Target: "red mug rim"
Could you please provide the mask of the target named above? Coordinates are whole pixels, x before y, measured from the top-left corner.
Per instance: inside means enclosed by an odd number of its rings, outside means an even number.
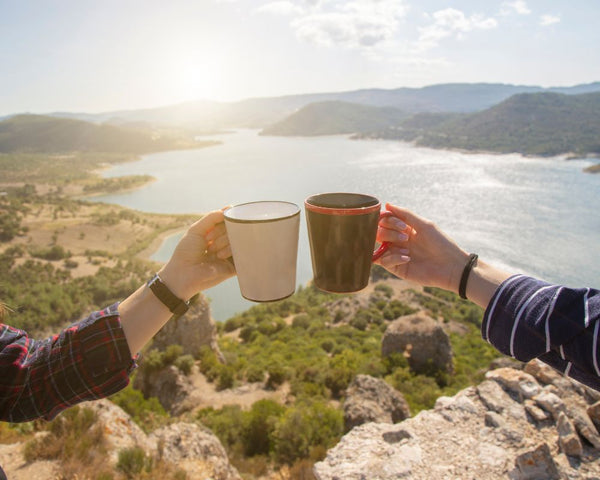
[[[326,193],[312,195],[305,199],[304,204],[306,209],[316,213],[331,215],[338,215],[342,216],[347,215],[360,215],[372,213],[381,210],[381,203],[377,198],[367,194],[363,194],[347,192],[328,192]],[[372,199],[378,203],[362,207],[328,207],[316,205],[308,201],[316,197],[328,195],[336,195],[334,194],[347,195],[354,195]]]

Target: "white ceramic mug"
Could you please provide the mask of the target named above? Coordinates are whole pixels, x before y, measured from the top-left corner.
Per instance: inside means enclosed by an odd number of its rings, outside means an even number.
[[[280,300],[290,296],[295,292],[300,215],[300,208],[294,203],[279,201],[260,201],[236,205],[228,209],[224,213],[226,227],[231,247],[239,285],[242,296],[250,301],[263,302]]]

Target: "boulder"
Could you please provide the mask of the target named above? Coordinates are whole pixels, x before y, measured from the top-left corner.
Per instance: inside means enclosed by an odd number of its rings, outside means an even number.
[[[193,389],[192,385],[189,379],[179,371],[177,367],[171,365],[154,372],[146,372],[142,375],[137,375],[134,381],[134,387],[142,391],[145,397],[156,397],[164,408],[174,415],[183,414],[185,401]]]
[[[155,431],[149,436],[150,440],[156,447],[159,457],[185,471],[189,478],[194,479],[229,480],[243,480],[238,472],[230,463],[224,448],[216,436],[206,429],[197,424],[183,423],[176,423]]]
[[[83,406],[92,410],[96,413],[99,422],[102,426],[105,438],[107,441],[109,456],[113,465],[117,465],[118,455],[121,450],[137,447],[141,448],[148,454],[153,450],[153,446],[148,440],[147,436],[143,431],[122,408],[107,399],[102,399],[94,402],[86,402]]]
[[[183,346],[183,353],[197,356],[199,349],[203,346],[209,346],[223,361],[223,357],[217,345],[217,336],[216,325],[210,314],[209,302],[200,294],[192,299],[190,307],[187,313],[166,323],[164,327],[156,334],[153,340],[153,348],[160,350],[164,350],[170,345],[176,344]]]
[[[346,398],[343,405],[345,426],[346,431],[367,422],[396,423],[410,417],[410,409],[402,394],[394,389],[384,381],[367,375],[357,375],[346,391]]]
[[[597,419],[600,414],[600,403],[594,405],[591,401],[594,397],[584,388],[579,388],[570,378],[566,383],[547,370],[541,375],[553,381],[542,387],[532,375],[520,369],[501,368],[476,387],[469,387],[452,396],[438,397],[433,410],[425,410],[396,424],[371,422],[355,427],[343,436],[340,442],[328,452],[324,460],[315,464],[314,471],[317,480],[395,480],[408,477],[412,480],[461,479],[495,480],[499,478],[510,478],[514,480],[581,479],[600,478],[600,463],[597,448],[600,438],[589,415]]]
[[[558,480],[560,477],[557,467],[552,457],[549,447],[545,442],[533,450],[522,453],[517,457],[515,462],[519,472],[518,480]]]
[[[558,416],[557,425],[557,429],[559,436],[559,445],[561,449],[566,455],[576,457],[578,458],[582,456],[582,445],[575,428],[571,421],[564,412],[560,412]]]
[[[415,314],[402,317],[396,320],[387,327],[382,342],[382,355],[386,356],[396,353],[406,356],[411,369],[416,373],[430,374],[437,371],[453,373],[453,355],[449,339],[439,322],[421,312]]]

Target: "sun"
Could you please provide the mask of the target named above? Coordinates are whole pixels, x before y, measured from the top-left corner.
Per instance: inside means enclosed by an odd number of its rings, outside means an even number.
[[[231,55],[224,50],[214,49],[204,49],[200,51],[191,50],[180,52],[174,52],[169,59],[167,68],[166,83],[173,89],[175,94],[183,98],[192,99],[222,100],[232,96],[232,89],[236,78]]]

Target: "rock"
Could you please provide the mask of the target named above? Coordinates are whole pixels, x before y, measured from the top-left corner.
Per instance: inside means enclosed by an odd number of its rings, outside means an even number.
[[[533,400],[527,399],[529,400],[525,400],[524,405],[527,412],[535,422],[544,422],[550,418],[550,414],[537,406]]]
[[[598,429],[599,427],[600,429],[600,400],[587,408],[587,413],[589,417]]]
[[[183,346],[183,353],[197,356],[199,349],[203,346],[209,346],[223,361],[223,357],[217,345],[217,338],[216,325],[210,314],[210,309],[209,304],[201,294],[191,300],[192,302],[187,313],[181,317],[172,320],[166,323],[164,327],[156,334],[153,340],[153,348],[160,350],[164,350],[169,346],[175,344]]]
[[[600,437],[597,430],[592,421],[584,410],[580,408],[573,407],[569,410],[569,414],[578,433],[597,449],[600,449]]]
[[[144,372],[144,374],[136,376],[134,383],[134,387],[142,391],[145,397],[156,396],[162,406],[173,415],[183,414],[185,401],[190,394],[193,388],[189,379],[178,370],[175,366],[171,365],[154,372]]]
[[[85,408],[89,408],[97,414],[98,420],[103,426],[104,435],[107,441],[110,459],[113,464],[116,465],[119,451],[136,447],[142,448],[147,453],[151,452],[153,446],[148,440],[147,436],[125,411],[112,402],[106,399],[102,399],[94,402],[88,402],[84,404]]]
[[[600,404],[589,406],[588,401],[593,397],[570,381],[566,385],[560,377],[542,388],[535,378],[525,371],[504,368],[496,372],[478,386],[466,388],[452,397],[437,398],[434,409],[423,411],[396,424],[369,423],[356,427],[344,436],[338,445],[328,452],[325,459],[315,465],[315,474],[318,480],[362,479],[367,480],[397,480],[404,477],[413,480],[455,480],[460,479],[495,480],[508,477],[512,480],[559,479],[569,480],[600,479],[599,453],[594,447],[600,439],[591,419],[585,414],[600,415]]]
[[[523,406],[513,400],[502,388],[497,382],[489,380],[483,382],[477,387],[477,391],[482,402],[486,407],[489,410],[499,413],[503,413],[504,412],[516,418],[523,419],[525,418],[525,412]]]
[[[506,406],[513,402],[509,395],[503,390],[497,382],[488,380],[481,383],[477,388],[477,392],[481,400],[488,410],[499,413],[501,413],[505,410]]]
[[[543,391],[532,399],[536,402],[536,404],[546,411],[552,414],[553,417],[556,421],[558,418],[560,413],[566,412],[566,406],[562,399],[557,396],[556,394],[547,392],[548,391]]]
[[[486,412],[485,417],[485,425],[490,427],[497,428],[502,427],[505,423],[502,416],[495,412]]]
[[[344,480],[355,480],[389,478],[410,478],[413,466],[422,462],[422,450],[419,439],[414,437],[409,431],[392,425],[369,423],[355,428],[340,441],[333,449],[328,452],[326,459],[315,464],[314,471],[317,480],[335,479]],[[362,450],[367,444],[369,448],[366,452]]]
[[[175,465],[186,472],[189,478],[196,479],[227,480],[242,480],[238,472],[230,463],[224,448],[215,435],[208,430],[196,424],[182,423],[176,423],[160,429],[150,434],[150,439],[156,446],[160,458]]]
[[[580,440],[572,423],[564,412],[560,412],[558,416],[557,429],[559,436],[559,445],[561,449],[566,455],[578,458],[582,456],[582,445]]]
[[[520,474],[517,480],[559,480],[560,476],[556,465],[553,459],[548,445],[545,443],[540,445],[534,450],[523,453],[517,457],[515,462]]]
[[[396,423],[410,417],[410,411],[407,403],[401,393],[394,389],[384,381],[367,375],[357,375],[346,391],[346,398],[343,405],[345,426],[346,431],[367,422]]]
[[[510,368],[520,370],[524,369],[524,363],[510,357],[506,356],[502,356],[495,359],[491,362],[488,370],[494,370],[500,368]]]
[[[561,389],[566,390],[573,388],[573,382],[555,369],[537,359],[534,359],[526,364],[524,368],[525,372],[535,377],[538,382],[545,385],[553,385]]]
[[[531,398],[533,397],[541,392],[541,388],[533,376],[523,371],[511,369],[512,368],[500,368],[486,373],[486,378],[498,382],[502,387],[516,395],[520,401],[523,398]]]
[[[453,373],[453,355],[448,335],[444,331],[439,323],[421,312],[416,314],[401,317],[389,325],[386,330],[382,342],[382,355],[387,356],[394,353],[399,353],[405,355],[412,370],[416,373],[431,373],[432,370]]]

